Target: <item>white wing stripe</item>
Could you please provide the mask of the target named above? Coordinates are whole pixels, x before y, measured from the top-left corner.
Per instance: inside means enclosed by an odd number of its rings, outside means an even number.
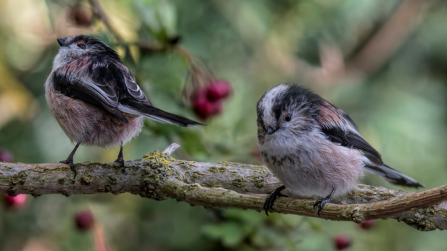
[[[158,122],[170,124],[176,125],[176,123],[174,123],[171,121],[167,119],[159,117],[153,115],[147,114],[142,113],[130,107],[120,104],[119,103],[118,108],[119,110],[126,113],[136,115],[142,115],[151,119]]]

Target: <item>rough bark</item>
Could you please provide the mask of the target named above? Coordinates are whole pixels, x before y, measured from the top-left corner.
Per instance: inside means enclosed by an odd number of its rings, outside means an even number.
[[[173,148],[165,153],[154,152],[138,160],[126,162],[127,172],[123,173],[121,167],[116,163],[87,163],[77,164],[78,176],[73,181],[73,173],[67,165],[57,163],[35,164],[11,163],[0,163],[0,192],[5,192],[12,195],[21,193],[30,194],[36,197],[45,194],[62,194],[66,196],[73,194],[113,193],[118,194],[127,192],[156,200],[163,200],[171,198],[206,207],[253,209],[261,212],[266,195],[282,184],[263,166],[227,162],[217,163],[207,163],[174,159],[168,155]],[[325,205],[320,218],[332,220],[361,222],[370,219],[389,218],[404,222],[418,230],[427,231],[447,228],[447,204],[443,201],[447,199],[447,185],[437,188],[416,193],[392,190],[381,187],[359,185],[357,190],[352,191],[343,197]],[[318,217],[316,212],[312,207],[315,198],[279,198],[274,205],[275,212],[314,217]]]

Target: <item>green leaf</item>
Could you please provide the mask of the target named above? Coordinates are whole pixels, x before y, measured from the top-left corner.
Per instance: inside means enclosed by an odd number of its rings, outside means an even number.
[[[244,230],[241,225],[234,222],[226,222],[219,225],[209,225],[202,227],[202,231],[204,235],[210,238],[220,240],[224,246],[229,247],[235,247],[240,244],[245,237]]]

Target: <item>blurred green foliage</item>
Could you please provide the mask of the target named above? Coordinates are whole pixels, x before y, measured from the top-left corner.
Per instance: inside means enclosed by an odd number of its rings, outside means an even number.
[[[421,18],[421,23],[379,69],[371,74],[323,84],[307,80],[296,68],[302,60],[317,68],[322,64],[320,55],[323,44],[335,45],[347,61],[360,49],[359,45],[385,23],[401,1],[393,0],[344,0],[332,1],[316,0],[246,1],[152,0],[100,1],[112,25],[124,42],[119,44],[115,36],[97,19],[90,27],[77,27],[67,16],[70,8],[79,2],[73,0],[56,1],[0,0],[0,147],[13,153],[19,162],[54,162],[65,158],[73,147],[47,109],[43,85],[51,69],[52,60],[58,49],[56,38],[79,34],[92,34],[106,42],[118,51],[154,104],[167,111],[194,118],[191,108],[182,102],[181,95],[189,67],[188,62],[181,54],[169,47],[170,38],[181,35],[180,46],[207,63],[218,78],[230,81],[234,90],[233,95],[225,104],[221,115],[206,122],[207,126],[198,128],[182,128],[146,121],[145,130],[124,148],[125,159],[136,159],[150,151],[163,149],[172,141],[183,145],[175,154],[177,158],[211,162],[230,161],[261,164],[257,154],[255,105],[260,96],[269,88],[284,82],[300,83],[316,92],[351,115],[363,136],[378,150],[389,165],[418,180],[428,188],[444,185],[447,179],[446,157],[447,141],[446,107],[447,79],[447,30],[443,27],[447,20],[447,4],[440,0]],[[95,250],[93,236],[89,233],[76,232],[73,223],[73,214],[80,210],[89,208],[103,227],[109,244],[115,250],[333,250],[332,238],[339,233],[349,234],[354,238],[353,250],[444,250],[447,243],[441,232],[422,233],[395,221],[381,221],[370,231],[360,230],[356,224],[348,222],[333,222],[312,218],[274,214],[269,217],[255,211],[208,209],[174,201],[152,201],[128,194],[116,196],[106,194],[100,195],[64,197],[60,195],[47,195],[30,200],[26,208],[19,211],[0,210],[0,250]],[[118,150],[80,147],[74,162],[93,161],[108,162],[114,160]],[[369,175],[361,182],[400,189],[379,178]],[[134,44],[139,41],[162,47],[159,52],[140,49]],[[80,1],[81,6],[89,13],[88,2]]]

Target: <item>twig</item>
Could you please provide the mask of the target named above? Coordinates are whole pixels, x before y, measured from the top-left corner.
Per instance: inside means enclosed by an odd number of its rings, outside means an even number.
[[[109,19],[107,15],[101,6],[99,0],[89,0],[89,2],[92,8],[92,10],[95,16],[99,17],[99,18],[104,24],[107,28],[115,37],[119,43],[123,43],[125,41],[124,40],[119,33],[115,30],[114,29],[110,23]]]
[[[93,235],[95,246],[96,251],[111,251],[108,247],[107,240],[106,242],[106,237],[105,233],[104,228],[101,223],[95,223],[93,230]]]
[[[366,43],[349,61],[345,62],[339,49],[334,46],[320,48],[320,55],[321,67],[314,67],[302,60],[298,59],[295,63],[295,71],[297,75],[315,84],[325,85],[331,83],[335,83],[339,81],[366,76],[374,73],[384,65],[387,61],[402,45],[416,28],[418,23],[425,15],[426,11],[438,0],[403,0],[388,20]]]
[[[159,200],[171,198],[197,205],[209,207],[250,209],[261,211],[267,194],[280,185],[279,181],[263,166],[259,166],[225,162],[219,164],[177,160],[158,152],[154,152],[139,160],[125,162],[128,173],[122,173],[120,166],[115,163],[89,163],[77,164],[78,177],[73,183],[72,178],[73,174],[68,166],[58,163],[40,164],[0,163],[0,192],[6,192],[10,194],[24,193],[39,196],[43,194],[62,194],[68,196],[72,194],[88,194],[109,192],[115,194],[127,192],[149,198]],[[384,188],[359,185],[358,189],[326,205],[321,214],[322,219],[359,222],[371,219],[388,218],[403,221],[411,226],[424,231],[447,228],[447,203],[443,202],[447,197],[447,185],[426,191],[415,193],[391,190]],[[314,199],[306,198],[279,198],[275,203],[274,209],[278,212],[283,213],[317,217],[316,213],[313,208]]]
[[[172,153],[180,147],[180,145],[176,143],[173,143],[170,145],[162,152],[163,154],[172,155]]]
[[[277,43],[266,43],[258,48],[256,48],[260,41],[269,41],[262,35],[255,31],[247,33],[243,26],[239,25],[238,21],[234,17],[234,11],[238,9],[234,2],[230,1],[213,1],[219,9],[239,33],[242,38],[251,49],[255,50],[260,55],[252,57],[257,60],[261,57],[267,57],[266,61],[275,61],[274,67],[278,67],[287,74],[293,75],[296,79],[302,79],[314,85],[326,85],[366,76],[372,74],[382,67],[389,59],[402,45],[416,28],[418,24],[425,16],[426,12],[439,0],[402,0],[401,2],[385,24],[377,30],[358,52],[345,62],[340,49],[334,45],[322,45],[320,49],[320,55],[321,67],[317,67],[291,54],[290,50],[282,50],[273,46]]]
[[[437,0],[403,0],[389,19],[375,34],[363,48],[360,52],[355,55],[347,64],[347,71],[351,73],[357,72],[366,73],[366,74],[374,72],[384,64],[401,46],[407,39],[410,34],[414,31],[417,25],[426,12]]]

